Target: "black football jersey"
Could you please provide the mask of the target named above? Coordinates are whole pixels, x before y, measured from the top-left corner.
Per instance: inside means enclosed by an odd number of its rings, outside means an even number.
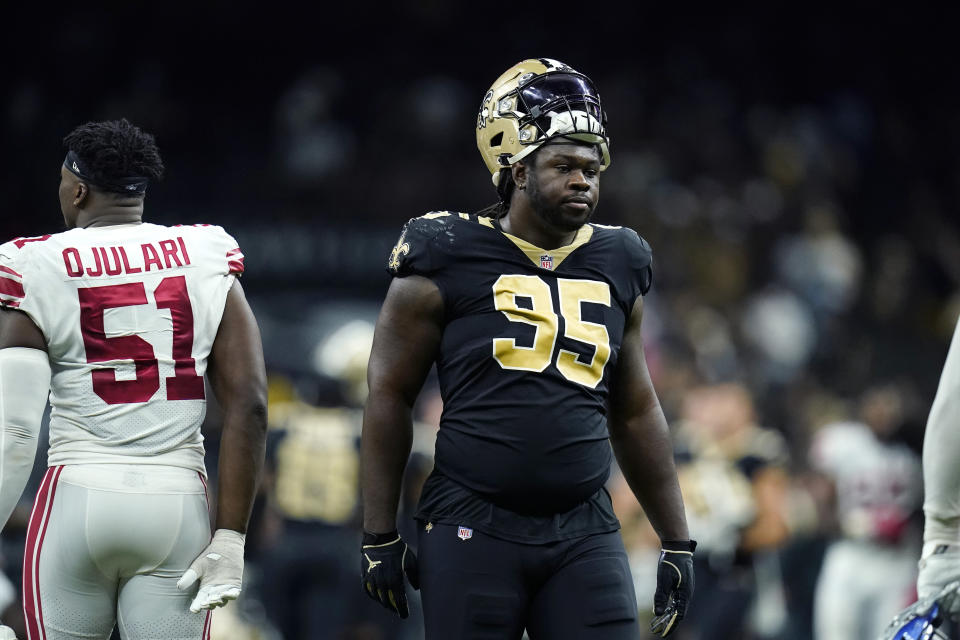
[[[590,506],[577,520],[582,525],[594,520],[593,529],[617,526],[604,487],[613,457],[606,423],[608,383],[617,363],[625,325],[637,298],[648,291],[652,277],[650,246],[631,229],[593,224],[583,225],[570,245],[546,251],[502,231],[496,220],[462,213],[436,212],[408,221],[388,261],[388,270],[396,277],[419,275],[434,281],[443,296],[445,316],[437,367],[444,408],[436,444],[435,471],[425,486],[418,517],[443,522],[451,512],[477,511],[484,505],[466,505],[471,494],[505,512],[549,518]],[[508,523],[488,523],[487,529],[510,528]],[[473,518],[470,522],[480,530],[485,528]],[[543,537],[532,531],[531,540]]]

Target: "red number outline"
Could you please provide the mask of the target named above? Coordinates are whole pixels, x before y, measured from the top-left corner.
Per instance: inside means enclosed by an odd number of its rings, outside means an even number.
[[[92,372],[94,392],[108,404],[136,403],[149,401],[159,388],[159,364],[151,344],[137,335],[106,337],[104,326],[104,313],[106,309],[148,304],[143,282],[135,282],[78,289],[81,331],[88,362],[107,362],[117,360],[133,360],[137,377],[132,380],[116,380],[116,369],[97,369]],[[204,399],[203,377],[197,374],[192,351],[194,336],[194,319],[184,276],[163,278],[154,291],[157,308],[170,309],[173,329],[172,356],[174,360],[174,375],[165,378],[168,400]]]
[[[164,278],[154,291],[157,307],[170,309],[173,328],[172,353],[175,362],[174,367],[175,375],[165,378],[168,400],[185,400],[204,399],[204,384],[202,376],[197,375],[195,361],[192,355],[194,336],[194,319],[184,275],[172,277]]]

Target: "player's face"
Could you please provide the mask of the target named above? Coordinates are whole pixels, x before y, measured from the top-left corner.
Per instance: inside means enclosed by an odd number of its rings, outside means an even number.
[[[79,179],[65,168],[61,166],[60,174],[59,197],[61,209],[66,227],[69,229],[75,228],[77,219],[80,210],[73,204],[76,197],[76,190],[79,183]]]
[[[589,220],[598,202],[599,193],[600,156],[596,146],[564,143],[544,146],[536,154],[533,165],[528,171],[527,182],[527,193],[535,212],[552,226],[565,231],[575,231]]]

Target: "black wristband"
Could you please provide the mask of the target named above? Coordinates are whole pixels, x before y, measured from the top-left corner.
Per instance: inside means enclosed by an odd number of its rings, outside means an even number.
[[[683,552],[689,552],[691,553],[695,551],[697,544],[696,540],[665,540],[661,541],[661,548],[666,551]]]
[[[394,529],[393,531],[385,533],[371,533],[364,530],[362,544],[365,545],[380,545],[392,542],[399,538],[398,530]]]

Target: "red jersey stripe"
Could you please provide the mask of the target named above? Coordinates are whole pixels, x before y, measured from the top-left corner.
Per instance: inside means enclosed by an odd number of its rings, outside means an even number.
[[[16,298],[23,298],[25,294],[22,284],[6,276],[0,275],[0,294],[7,295]]]
[[[45,241],[52,237],[49,233],[44,235],[35,237],[21,237],[17,238],[12,241],[17,248],[22,249],[25,244],[33,242],[40,242]]]

